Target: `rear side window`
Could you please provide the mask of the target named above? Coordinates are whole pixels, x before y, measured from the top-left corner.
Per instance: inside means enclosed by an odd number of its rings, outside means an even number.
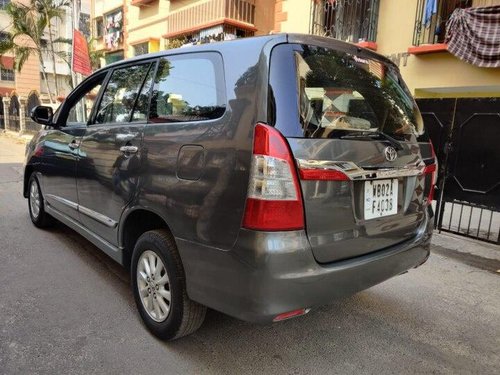
[[[137,101],[138,106],[133,121],[145,120],[146,116],[143,97],[148,96],[151,83],[145,82],[146,76],[152,82],[152,74],[147,74],[153,67],[152,63],[137,65],[116,69],[112,73],[102,97],[96,117],[95,124],[130,122],[132,113]]]
[[[333,49],[309,45],[297,45],[293,53],[295,81],[297,96],[299,120],[302,136],[309,138],[338,138],[349,134],[370,133],[381,131],[394,137],[404,139],[423,134],[423,121],[414,100],[401,78],[397,68],[380,60],[369,57],[362,57]]]
[[[150,121],[155,123],[174,122],[188,122],[215,119],[221,117],[225,110],[225,92],[223,75],[222,58],[218,53],[200,53],[198,54],[191,54],[171,56],[161,59],[154,85],[149,115]]]

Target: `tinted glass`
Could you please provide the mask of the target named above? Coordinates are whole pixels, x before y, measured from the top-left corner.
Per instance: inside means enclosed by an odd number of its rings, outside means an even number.
[[[176,122],[208,120],[221,117],[225,110],[225,91],[223,86],[222,59],[217,53],[204,53],[202,54],[189,54],[165,58],[160,61],[152,96],[150,112],[150,122]]]
[[[79,100],[72,106],[69,112],[66,125],[70,126],[83,125],[87,124],[91,114],[91,112],[98,94],[101,88],[102,80],[100,81],[83,93]]]
[[[99,124],[106,123],[121,123],[129,121],[139,92],[142,87],[151,65],[149,62],[148,64],[136,65],[124,68],[114,70],[103,94],[96,117],[95,123]]]
[[[391,135],[403,138],[413,135],[417,136],[423,133],[423,124],[418,108],[395,67],[375,59],[363,58],[342,52],[320,47],[305,45],[302,52],[295,53],[298,84],[301,122],[305,136],[317,138],[331,138],[349,133],[363,131],[373,132],[379,130]]]

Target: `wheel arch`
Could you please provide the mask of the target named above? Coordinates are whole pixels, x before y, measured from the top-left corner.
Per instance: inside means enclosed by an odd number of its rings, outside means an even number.
[[[119,246],[123,252],[123,266],[129,269],[130,267],[132,254],[135,244],[140,236],[145,232],[156,229],[166,229],[173,235],[169,225],[163,216],[159,213],[149,208],[140,207],[136,207],[129,210],[124,214],[119,227],[118,236]]]

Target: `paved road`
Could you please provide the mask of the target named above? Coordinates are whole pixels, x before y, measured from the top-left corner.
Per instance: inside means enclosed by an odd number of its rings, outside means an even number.
[[[496,261],[478,261],[478,255],[450,256],[451,252],[440,246],[424,266],[349,298],[334,302],[301,318],[267,326],[248,324],[209,310],[204,326],[192,336],[167,344],[158,341],[145,330],[134,307],[127,273],[88,242],[62,224],[44,232],[32,226],[27,213],[27,203],[21,196],[21,161],[24,147],[0,136],[0,374],[104,373],[109,374],[135,373],[139,374],[214,373],[230,374],[249,373],[321,374],[336,373],[498,373],[500,365],[500,274],[495,273]]]

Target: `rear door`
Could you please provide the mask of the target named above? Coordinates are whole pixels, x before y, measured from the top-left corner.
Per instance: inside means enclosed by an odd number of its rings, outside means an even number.
[[[299,170],[304,203],[307,234],[317,261],[323,263],[349,258],[376,251],[401,242],[416,235],[425,218],[425,167],[416,138],[423,130],[420,114],[410,94],[401,79],[396,67],[356,48],[345,47],[343,51],[325,46],[296,44],[278,46],[272,52],[270,80],[272,93],[270,120],[287,138]]]
[[[141,160],[143,152],[141,148],[144,129],[146,123],[149,100],[157,60],[116,67],[111,73],[106,83],[92,122],[87,128],[81,140],[78,156],[77,173],[78,208],[81,222],[92,231],[112,244],[117,244],[117,225],[122,212],[135,195],[138,187],[141,170]]]

